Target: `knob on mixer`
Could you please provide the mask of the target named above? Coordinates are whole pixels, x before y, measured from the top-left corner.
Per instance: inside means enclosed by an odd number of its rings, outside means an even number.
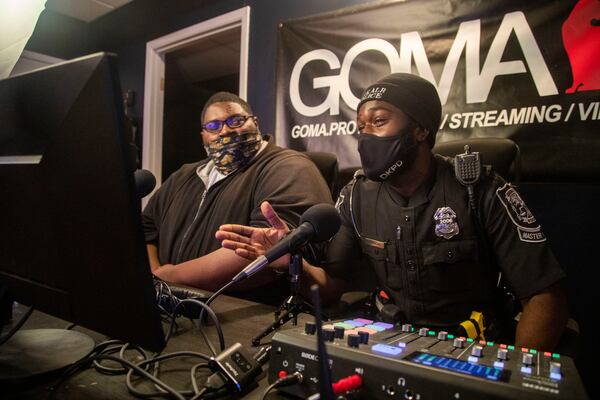
[[[508,356],[508,351],[509,350],[500,348],[497,352],[497,356],[498,360],[504,361],[507,360]]]
[[[334,342],[335,333],[334,329],[328,328],[326,328],[322,329],[324,341]]]
[[[347,344],[351,347],[355,347],[355,348],[359,347],[359,346],[361,342],[361,338],[359,334],[349,334],[347,337]]]
[[[316,332],[316,324],[313,322],[306,322],[305,325],[305,333],[310,335],[314,335]]]
[[[555,380],[561,379],[561,364],[557,362],[550,362],[550,378],[553,379],[557,379]]]
[[[472,356],[477,357],[482,357],[483,347],[478,345],[472,348],[472,353],[471,351]]]

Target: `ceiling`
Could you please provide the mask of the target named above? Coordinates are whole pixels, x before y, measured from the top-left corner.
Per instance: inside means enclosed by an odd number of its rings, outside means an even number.
[[[46,5],[46,9],[86,22],[90,22],[123,6],[134,0],[47,0]]]

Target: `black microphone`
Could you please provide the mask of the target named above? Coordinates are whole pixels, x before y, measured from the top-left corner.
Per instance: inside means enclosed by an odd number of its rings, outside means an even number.
[[[138,169],[134,171],[134,179],[135,183],[136,193],[139,199],[143,198],[152,192],[156,185],[156,179],[153,174],[149,171],[144,169]]]
[[[298,250],[309,242],[321,242],[330,239],[340,229],[341,221],[338,212],[334,207],[328,204],[318,204],[311,207],[302,214],[299,226],[291,232],[263,255],[259,257],[251,263],[233,278],[231,282],[238,282],[252,275],[260,270],[270,263],[276,260],[286,254]]]

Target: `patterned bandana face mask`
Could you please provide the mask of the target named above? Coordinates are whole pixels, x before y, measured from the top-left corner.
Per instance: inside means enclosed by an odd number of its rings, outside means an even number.
[[[221,174],[227,175],[233,172],[247,164],[252,159],[259,149],[262,142],[261,134],[256,130],[252,130],[225,136],[221,136],[217,139],[209,143],[205,148],[210,159],[214,162],[217,169]]]

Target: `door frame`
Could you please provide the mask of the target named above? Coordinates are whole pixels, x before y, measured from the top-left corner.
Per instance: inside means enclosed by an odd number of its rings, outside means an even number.
[[[180,30],[146,43],[146,54],[144,100],[142,158],[142,168],[149,170],[155,175],[158,189],[162,181],[163,120],[164,104],[165,55],[170,52],[181,49],[213,35],[232,29],[241,28],[239,80],[239,96],[246,100],[247,92],[248,52],[249,42],[250,5],[241,8]]]

